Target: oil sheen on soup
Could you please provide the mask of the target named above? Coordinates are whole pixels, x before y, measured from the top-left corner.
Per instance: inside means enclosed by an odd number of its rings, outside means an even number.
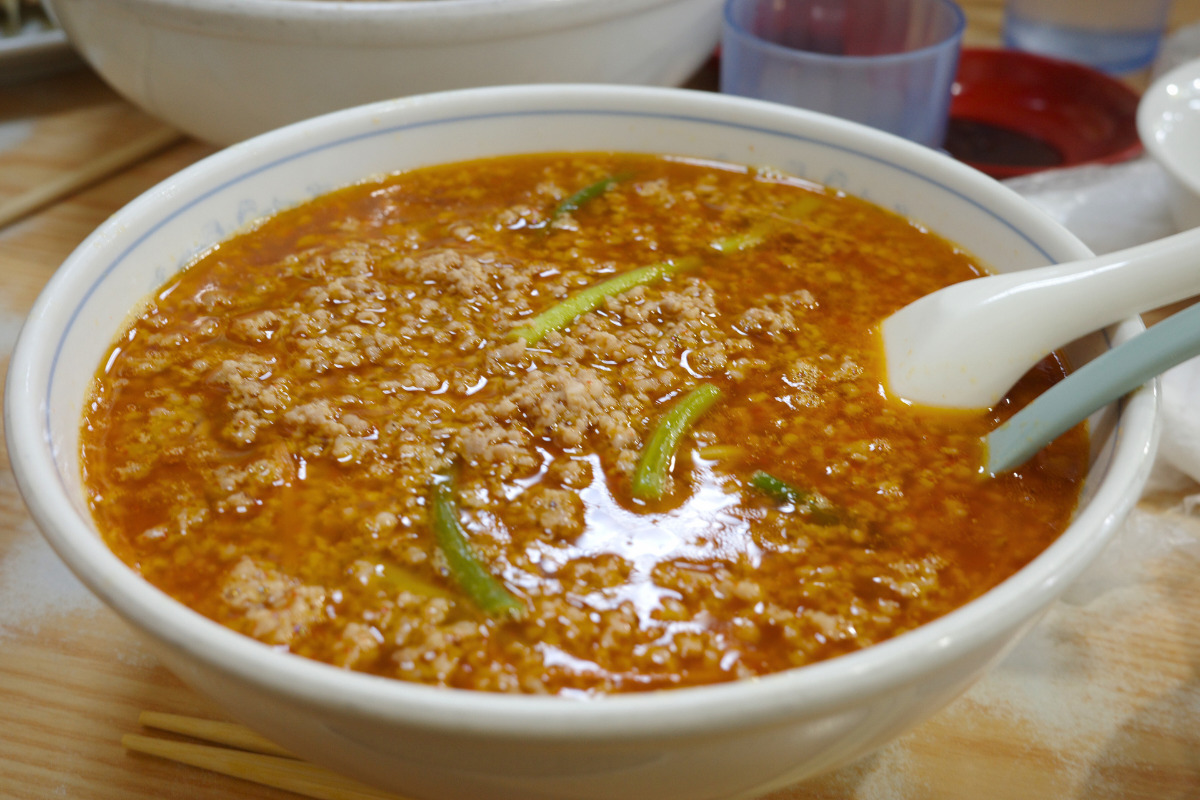
[[[661,689],[758,676],[851,652],[914,628],[978,596],[1036,557],[1069,523],[1086,467],[1087,431],[1073,429],[1013,474],[991,477],[982,471],[982,435],[1064,374],[1058,359],[1044,361],[996,409],[938,414],[885,396],[875,327],[889,312],[938,287],[983,273],[971,256],[912,222],[838,192],[765,169],[644,155],[560,153],[496,158],[420,169],[354,185],[273,216],[208,251],[147,301],[100,369],[83,424],[82,463],[94,518],[111,548],[151,583],[212,619],[269,645],[343,667],[427,684],[503,692],[583,694]]]

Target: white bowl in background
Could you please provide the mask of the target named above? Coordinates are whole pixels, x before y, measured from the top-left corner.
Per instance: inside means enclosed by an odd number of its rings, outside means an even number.
[[[1138,107],[1137,122],[1139,135],[1146,150],[1170,177],[1169,207],[1176,226],[1181,230],[1200,226],[1200,59],[1194,59],[1178,66],[1156,79],[1143,95]]]
[[[663,153],[772,166],[844,190],[917,220],[1003,271],[1088,256],[1086,246],[1010,189],[934,150],[856,124],[776,104],[704,92],[639,87],[542,85],[466,90],[382,102],[309,120],[230,147],[169,178],[115,214],[69,257],[38,297],[15,348],[7,381],[5,420],[13,471],[33,517],[59,555],[93,591],[146,636],[170,668],[234,717],[307,759],[417,799],[680,800],[751,796],[839,766],[909,729],[963,691],[1007,651],[1099,553],[1136,501],[1149,470],[1157,435],[1158,394],[1155,383],[1093,416],[1093,453],[1081,505],[1067,532],[1019,573],[965,606],[931,623],[863,651],[758,679],[712,686],[586,700],[447,690],[355,673],[276,651],[204,618],[147,584],[104,547],[88,515],[78,466],[79,426],[92,375],[131,308],[198,253],[262,215],[374,174],[442,162],[519,152],[612,150]],[[1143,329],[1132,319],[1070,347],[1076,365]]]
[[[221,146],[308,117],[351,106],[408,95],[468,87],[537,82],[584,82],[679,86],[711,56],[719,37],[721,0],[361,0],[353,3],[330,0],[47,0],[77,51],[116,91],[151,114],[196,137]]]

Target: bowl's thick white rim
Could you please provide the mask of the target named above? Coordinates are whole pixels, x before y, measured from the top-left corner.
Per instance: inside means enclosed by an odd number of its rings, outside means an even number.
[[[961,609],[900,637],[848,656],[756,680],[716,686],[583,701],[434,689],[346,671],[275,651],[193,613],[141,580],[111,553],[74,510],[58,475],[44,425],[47,368],[36,342],[52,336],[55,294],[83,274],[90,245],[118,235],[129,220],[163,205],[174,205],[209,170],[263,162],[272,153],[293,152],[399,111],[410,104],[469,108],[479,98],[498,99],[515,108],[528,99],[571,98],[571,102],[624,102],[660,112],[806,120],[830,139],[871,150],[892,152],[962,192],[965,200],[982,197],[1027,229],[1063,244],[1059,258],[1087,253],[1085,247],[1016,194],[944,156],[872,129],[758,101],[673,89],[558,85],[459,90],[341,111],[263,135],[220,152],[160,183],[111,217],[64,263],[35,303],[14,349],[6,390],[5,420],[14,473],[33,517],[59,555],[89,588],[138,628],[210,668],[308,707],[322,707],[380,721],[421,726],[431,730],[575,741],[627,741],[657,737],[693,738],[714,730],[745,728],[846,707],[916,680],[934,664],[945,663],[987,644],[997,626],[1017,630],[1037,616],[1098,553],[1135,502],[1148,474],[1157,436],[1158,393],[1156,383],[1128,398],[1106,485],[1063,536],[1020,573]],[[1128,336],[1141,324],[1131,321],[1123,325]]]

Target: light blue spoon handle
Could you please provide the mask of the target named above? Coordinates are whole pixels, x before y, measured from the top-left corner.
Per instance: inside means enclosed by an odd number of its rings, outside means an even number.
[[[1098,409],[1119,398],[1175,365],[1200,354],[1200,302],[1167,318],[1126,342],[1108,351],[1069,375],[988,435],[986,439],[989,474],[999,474],[1022,464],[1045,445]]]

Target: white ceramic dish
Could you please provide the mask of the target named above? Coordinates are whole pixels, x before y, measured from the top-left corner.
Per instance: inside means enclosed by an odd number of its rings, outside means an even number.
[[[420,93],[478,86],[539,82],[592,82],[672,86],[682,84],[713,53],[719,34],[721,0],[361,0],[353,3],[328,0],[49,0],[77,51],[109,84],[135,104],[188,134],[223,145],[311,116],[359,104]]]
[[[851,192],[918,220],[1004,270],[1087,256],[1082,243],[1004,186],[930,149],[851,123],[759,101],[681,90],[579,85],[510,87],[452,92],[379,103],[310,120],[233,146],[168,179],[111,217],[61,266],[36,303],[14,351],[7,385],[5,421],[14,473],[35,521],[78,577],[152,641],[166,664],[235,717],[304,757],[415,798],[558,800],[676,800],[751,796],[840,765],[902,733],[959,694],[1010,647],[1100,551],[1136,500],[1147,475],[1156,439],[1158,398],[1154,385],[1095,415],[1093,461],[1079,514],[1059,540],[1017,575],[955,613],[878,646],[805,668],[740,683],[586,701],[441,690],[353,673],[278,652],[196,615],[144,582],[107,550],[90,523],[79,482],[78,427],[91,376],[120,325],[137,302],[197,253],[263,214],[379,172],[492,154],[560,150],[615,150],[668,153],[773,166]],[[1108,346],[1098,334],[1071,347],[1080,363]],[[1142,330],[1132,319],[1107,332],[1117,342]]]
[[[1167,173],[1171,180],[1170,210],[1175,224],[1181,230],[1200,226],[1200,59],[1194,59],[1178,66],[1156,79],[1144,94],[1139,104],[1137,120],[1139,135],[1146,150]]]

